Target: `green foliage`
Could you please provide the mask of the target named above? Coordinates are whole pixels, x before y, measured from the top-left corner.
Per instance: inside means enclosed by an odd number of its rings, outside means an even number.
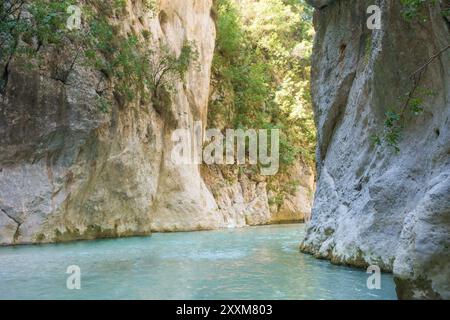
[[[220,53],[220,56],[226,57],[229,59],[237,59],[240,52],[243,36],[243,32],[241,29],[238,10],[233,3],[229,1],[220,0],[216,2],[218,18],[217,23],[216,51]]]
[[[270,206],[276,206],[278,208],[284,203],[285,197],[282,193],[279,193],[274,196],[270,198],[269,198],[268,202]]]
[[[157,54],[135,35],[125,37],[115,34],[112,27],[105,21],[94,21],[90,28],[93,41],[91,49],[88,53],[90,64],[103,71],[115,83],[116,95],[123,104],[130,103],[137,99],[142,103],[147,103],[151,100],[155,101],[162,87],[170,91],[172,84],[176,81],[183,81],[186,73],[193,62],[197,61],[198,53],[195,44],[191,42],[186,42],[178,56],[171,52],[167,46],[162,46]]]
[[[400,123],[401,117],[397,112],[393,111],[388,111],[385,113],[385,117],[386,115],[384,126],[385,124],[385,133],[384,137],[386,142],[388,146],[392,147],[397,152],[401,151],[400,150],[398,145],[401,133],[401,127],[402,127]]]
[[[450,7],[447,8],[442,10],[442,16],[448,20],[450,21]]]
[[[159,60],[157,60],[157,67],[159,68],[154,68],[154,79],[152,84],[155,90],[158,90],[159,86],[165,84],[166,86],[170,85],[167,80],[171,77],[164,78],[165,75],[169,74],[173,76],[179,80],[184,80],[184,75],[188,72],[190,65],[196,65],[198,61],[199,55],[195,43],[190,41],[186,41],[181,49],[180,53],[177,57],[170,53],[169,47],[163,46],[162,49],[162,58]]]
[[[368,64],[373,50],[373,46],[372,39],[371,37],[367,37],[365,41],[365,47],[364,60],[365,64]]]
[[[415,19],[418,19],[422,21],[426,21],[427,19],[425,15],[421,14],[421,11],[427,3],[434,4],[438,3],[438,0],[400,0],[400,2],[403,7],[402,13],[404,18],[408,21],[411,21]]]
[[[75,2],[70,0],[58,1],[34,0],[29,7],[29,11],[33,18],[33,23],[27,30],[27,36],[31,38],[34,36],[41,45],[58,44],[62,42],[64,38],[68,36],[70,32],[66,27],[67,20],[70,16],[67,10],[68,7],[75,4]]]
[[[115,95],[121,104],[126,104],[137,100],[145,104],[158,95],[158,90],[163,86],[167,88],[174,80],[183,80],[186,72],[193,61],[199,57],[194,43],[186,42],[178,57],[163,45],[158,54],[136,35],[124,36],[120,35],[116,27],[105,19],[93,19],[89,27],[89,48],[86,52],[89,63],[101,71],[111,80],[115,83]],[[154,10],[156,5],[154,1],[145,1],[146,10]],[[124,10],[125,2],[116,0],[116,4],[120,8],[113,11]],[[142,36],[147,42],[152,35],[146,29]]]
[[[157,5],[156,0],[143,0],[144,6],[147,11],[151,12],[155,12],[157,9]]]
[[[214,126],[223,125],[227,127],[248,128],[281,129],[280,152],[282,170],[299,158],[312,163],[314,159],[316,137],[309,88],[310,59],[313,35],[310,8],[300,1],[267,0],[261,1],[246,1],[238,4],[230,0],[217,0],[215,4],[217,15],[217,32],[216,51],[213,63],[213,85],[215,92],[209,107],[209,125]]]
[[[17,1],[9,2],[2,1],[0,4],[0,65],[4,70],[0,70],[0,94],[6,86],[6,79],[4,74],[6,71],[6,67],[11,56],[17,46],[18,36],[26,26],[19,17],[21,10],[23,4]]]
[[[108,113],[111,107],[109,100],[104,97],[100,96],[97,99],[97,104],[100,111],[104,113]]]
[[[410,116],[420,116],[425,110],[424,104],[426,97],[434,96],[433,90],[423,87],[419,85],[421,78],[427,70],[428,65],[450,48],[448,45],[435,55],[434,55],[422,66],[418,70],[412,74],[411,79],[413,83],[410,92],[407,93],[401,102],[402,106],[385,112],[384,131],[382,134],[376,134],[371,137],[374,144],[380,146],[384,143],[393,149],[396,153],[400,152],[399,144],[402,132],[405,127],[406,119]],[[408,22],[417,19],[425,23],[426,17],[421,12],[426,4],[435,5],[439,2],[436,0],[400,0],[403,10],[403,16]],[[443,10],[442,13],[444,17],[448,16],[447,10]],[[393,111],[396,109],[400,111]]]
[[[118,25],[114,24],[110,18],[125,15],[127,2],[123,0],[112,0],[108,1],[94,0],[89,1],[83,8],[83,25],[81,30],[70,30],[65,26],[70,15],[66,8],[77,3],[72,0],[57,1],[39,0],[28,1],[14,0],[10,4],[2,3],[0,10],[0,40],[2,44],[0,52],[0,62],[13,55],[20,55],[30,62],[30,67],[38,68],[41,61],[40,51],[33,48],[34,44],[49,46],[56,50],[60,49],[66,52],[72,52],[72,58],[64,60],[67,65],[58,67],[66,72],[59,80],[66,82],[76,63],[81,63],[85,66],[101,71],[105,77],[102,81],[111,83],[115,99],[121,104],[125,105],[134,102],[147,103],[158,95],[158,90],[162,87],[168,88],[174,81],[183,80],[192,62],[199,57],[194,43],[186,42],[178,56],[162,45],[162,54],[158,54],[149,48],[144,41],[149,41],[151,36],[150,31],[146,30],[140,35],[123,35]],[[99,109],[104,112],[110,109],[111,101],[107,102],[105,97],[99,97],[98,102]],[[143,2],[146,10],[156,10],[156,2],[152,0],[147,0]],[[23,14],[25,8],[32,15],[31,19],[25,18]],[[27,45],[17,46],[20,39],[24,40]]]
[[[299,180],[292,179],[288,181],[284,186],[285,191],[291,195],[293,195],[294,196],[298,190],[298,187],[301,185]]]
[[[27,30],[27,23],[21,17],[23,5],[23,1],[15,1],[7,2],[3,1],[0,5],[0,62],[3,62],[9,58],[13,53],[16,49],[18,40],[20,34]]]
[[[402,132],[405,127],[405,121],[408,116],[420,116],[424,111],[425,98],[432,96],[436,93],[427,88],[419,86],[415,88],[402,99],[402,108],[392,108],[385,113],[384,129],[382,134],[377,134],[372,136],[372,142],[376,145],[380,146],[384,143],[389,147],[393,149],[396,153],[400,153],[399,143],[401,139]]]
[[[67,11],[67,8],[76,2],[70,0],[56,1],[34,0],[35,1],[14,0],[6,2],[3,2],[0,7],[0,63],[7,65],[13,55],[22,56],[26,62],[23,66],[29,69],[32,69],[38,66],[41,58],[36,49],[44,45],[62,45],[64,39],[72,39],[73,42],[76,37],[76,31],[72,32],[66,29],[66,22],[70,15]],[[27,14],[32,14],[32,19],[28,18]],[[71,60],[68,64],[73,67]],[[7,82],[3,80],[3,86]]]
[[[401,5],[402,4],[403,8],[402,13],[405,19],[410,20],[414,19],[415,18],[419,15],[419,12],[422,7],[426,2],[426,0],[400,0]]]

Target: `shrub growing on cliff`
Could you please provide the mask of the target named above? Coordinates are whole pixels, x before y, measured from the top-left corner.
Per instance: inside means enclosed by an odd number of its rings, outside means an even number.
[[[161,90],[170,92],[173,88],[173,83],[177,81],[183,81],[189,67],[199,58],[195,43],[186,41],[177,56],[164,44],[157,50],[150,49],[148,43],[151,35],[149,31],[140,36],[136,35],[124,36],[119,34],[117,27],[110,24],[107,20],[102,20],[93,20],[89,28],[91,44],[86,52],[91,65],[101,70],[110,81],[114,83],[115,95],[121,104],[126,104],[138,100],[142,104],[148,104],[151,100],[156,105]]]
[[[402,98],[401,96],[399,106],[395,106],[385,113],[384,128],[383,132],[372,135],[372,140],[374,144],[380,146],[384,143],[398,153],[400,152],[399,142],[408,117],[421,115],[425,109],[424,105],[426,98],[435,95],[432,90],[421,85],[422,78],[428,69],[429,65],[441,56],[445,52],[450,49],[450,45],[447,45],[429,58],[423,65],[418,67],[410,76],[411,84],[410,90]],[[412,22],[416,17],[426,22],[426,17],[420,14],[420,10],[422,10],[426,4],[436,5],[438,2],[434,0],[400,0],[403,7],[403,15],[406,20]],[[442,14],[445,18],[448,14],[444,7]]]
[[[423,21],[426,21],[426,17],[419,12],[423,9],[426,4],[430,4],[434,5],[438,3],[438,0],[400,0],[400,2],[403,8],[402,12],[403,16],[406,20],[411,21],[417,18]]]
[[[111,90],[119,104],[124,105],[133,102],[147,104],[156,97],[161,87],[169,91],[173,81],[182,81],[190,65],[198,56],[194,43],[186,42],[178,56],[171,52],[163,44],[159,54],[148,47],[151,34],[148,30],[140,35],[126,35],[121,32],[120,27],[111,17],[120,17],[126,14],[126,1],[120,0],[103,1],[97,0],[88,1],[83,8],[83,24],[80,30],[69,30],[66,25],[69,17],[68,7],[77,3],[71,0],[58,1],[36,0],[32,1],[14,0],[2,4],[0,8],[0,62],[9,61],[12,56],[24,56],[32,68],[38,68],[42,62],[40,48],[44,46],[51,47],[55,54],[62,52],[66,55],[64,60],[56,62],[54,78],[66,83],[76,64],[81,64],[101,71],[104,76],[97,86],[97,91],[100,95],[99,100],[99,108],[103,111],[107,110],[108,103],[103,91]],[[143,5],[146,11],[156,10],[155,0],[144,0]]]

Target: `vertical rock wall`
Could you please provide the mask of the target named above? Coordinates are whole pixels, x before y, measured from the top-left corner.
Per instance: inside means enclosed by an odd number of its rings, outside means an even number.
[[[318,182],[311,223],[306,238],[302,244],[302,250],[335,262],[360,266],[375,264],[395,274],[399,298],[450,298],[450,50],[446,51],[430,64],[422,78],[421,85],[432,90],[434,94],[424,97],[424,112],[418,116],[407,114],[399,145],[400,151],[397,155],[390,147],[373,145],[371,137],[384,129],[385,111],[400,105],[399,99],[411,90],[410,75],[435,54],[450,44],[449,22],[441,13],[449,1],[428,2],[420,12],[427,20],[407,22],[402,16],[400,1],[383,0],[373,1],[358,0],[354,1],[339,0],[335,1],[309,1],[317,7],[315,15],[316,38],[313,56],[312,89],[319,139],[317,152]],[[376,3],[382,10],[382,29],[370,31],[367,27],[367,7]]]
[[[29,72],[17,67],[19,62],[14,56],[5,68],[8,84],[0,98],[0,244],[13,244],[149,234],[153,230],[183,230],[219,227],[223,220],[217,211],[214,199],[203,183],[197,166],[174,166],[170,160],[170,152],[172,147],[171,134],[176,128],[187,128],[197,121],[205,121],[209,92],[210,67],[214,49],[215,27],[210,14],[212,0],[159,0],[157,14],[146,13],[142,1],[128,1],[124,20],[120,22],[120,32],[138,34],[147,29],[152,35],[147,44],[157,51],[160,45],[166,45],[174,53],[178,54],[186,40],[194,42],[200,54],[197,63],[191,66],[187,74],[185,83],[174,83],[176,93],[163,113],[156,112],[152,105],[136,104],[123,108],[115,103],[108,114],[101,113],[96,106],[98,96],[96,89],[101,75],[78,63],[66,83],[54,79],[46,67],[58,58],[50,46],[38,48],[46,60],[43,70]]]

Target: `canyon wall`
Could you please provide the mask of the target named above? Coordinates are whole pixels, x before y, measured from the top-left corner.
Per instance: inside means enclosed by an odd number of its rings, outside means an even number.
[[[358,266],[378,265],[385,270],[394,272],[398,295],[402,298],[450,298],[450,49],[435,58],[424,71],[419,86],[431,89],[432,93],[421,97],[423,110],[420,114],[406,113],[398,144],[399,152],[385,143],[374,143],[374,136],[386,130],[385,112],[400,109],[403,100],[399,99],[412,90],[411,75],[450,43],[449,21],[442,12],[450,5],[448,1],[427,2],[418,12],[419,16],[409,21],[404,18],[400,1],[385,0],[371,1],[318,1],[310,0],[316,8],[315,17],[316,38],[313,56],[312,89],[318,135],[317,161],[318,181],[311,223],[300,249],[319,257],[329,259],[336,263]],[[371,31],[367,26],[367,8],[374,3],[381,8],[381,28]]]
[[[216,209],[215,202],[202,180],[197,166],[174,166],[169,159],[172,147],[171,133],[176,129],[187,127],[197,120],[202,121],[205,117],[209,94],[210,66],[214,48],[215,28],[210,13],[212,1],[161,0],[157,2],[158,12],[145,12],[142,1],[127,1],[125,14],[119,23],[121,34],[141,34],[144,29],[152,35],[149,39],[138,38],[158,52],[161,44],[177,55],[187,39],[196,44],[199,56],[197,65],[190,67],[184,83],[179,81],[173,84],[175,90],[172,98],[164,106],[164,112],[157,112],[152,105],[139,103],[125,106],[114,100],[110,111],[105,114],[96,108],[97,90],[101,74],[77,62],[65,84],[53,77],[50,69],[23,71],[17,67],[18,62],[13,56],[5,68],[8,82],[0,100],[0,165],[0,240],[2,244],[45,242],[149,234],[152,230],[167,229],[198,229],[219,227],[222,220]],[[42,52],[48,66],[59,57],[50,48],[43,46],[36,49]]]
[[[124,104],[111,88],[115,83],[102,83],[102,73],[76,60],[68,77],[63,80],[55,75],[54,66],[62,60],[72,60],[71,43],[59,51],[54,46],[38,44],[32,38],[29,46],[42,57],[39,69],[23,69],[24,59],[13,55],[6,61],[1,61],[0,77],[6,85],[0,92],[0,245],[54,242],[96,238],[147,235],[154,231],[182,231],[224,228],[303,219],[304,211],[308,215],[310,198],[304,199],[304,193],[292,198],[291,202],[305,201],[305,207],[299,211],[292,205],[285,215],[273,216],[268,203],[267,191],[263,182],[237,184],[220,190],[217,186],[218,177],[206,173],[207,186],[202,178],[199,164],[179,165],[170,160],[174,144],[172,133],[179,128],[191,129],[198,120],[206,127],[206,116],[209,97],[210,71],[215,42],[215,23],[211,12],[212,0],[156,0],[156,11],[145,11],[144,1],[128,1],[120,18],[113,14],[107,18],[117,26],[115,31],[125,36],[136,35],[140,41],[162,56],[162,47],[166,47],[172,54],[179,55],[186,40],[194,43],[198,52],[198,60],[189,67],[184,80],[173,81],[173,95],[159,106],[140,101]],[[107,112],[100,112],[97,102],[105,93],[111,98],[112,104]],[[236,206],[235,214],[228,213]]]

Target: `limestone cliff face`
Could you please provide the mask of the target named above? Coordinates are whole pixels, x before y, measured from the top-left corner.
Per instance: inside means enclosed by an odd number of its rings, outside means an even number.
[[[72,58],[68,52],[55,50],[52,46],[35,46],[35,50],[44,58],[41,68],[31,71],[20,67],[23,61],[14,56],[8,61],[0,61],[0,76],[8,84],[0,93],[0,245],[49,242],[140,235],[146,235],[153,231],[188,231],[261,224],[291,220],[301,220],[303,212],[309,213],[309,199],[304,199],[306,191],[291,199],[292,204],[284,210],[285,215],[275,218],[271,215],[265,183],[245,183],[232,186],[234,196],[228,197],[227,189],[218,189],[215,179],[207,179],[210,185],[205,184],[198,165],[179,165],[172,162],[171,155],[173,148],[172,133],[178,129],[192,129],[198,121],[205,127],[210,88],[210,72],[215,42],[215,24],[211,14],[212,0],[156,0],[156,11],[148,12],[141,0],[129,0],[118,22],[116,31],[124,35],[134,34],[157,54],[161,54],[161,47],[166,46],[173,54],[179,54],[186,41],[194,43],[199,54],[198,61],[191,65],[184,81],[173,82],[173,95],[161,109],[149,103],[135,102],[125,106],[113,98],[111,110],[106,113],[99,112],[98,103],[100,88],[102,74],[87,67],[78,61],[65,82],[55,77],[52,66],[62,59]],[[230,218],[233,203],[243,201],[236,218]],[[306,206],[299,211],[295,204],[300,202]],[[108,17],[112,21],[119,19],[115,16]],[[101,84],[106,88],[112,84]],[[151,37],[142,37],[146,33]]]
[[[187,1],[183,0],[161,0],[157,2],[158,15],[145,14],[142,1],[127,1],[125,20],[120,23],[123,33],[149,30],[152,36],[147,43],[158,51],[158,44],[166,44],[173,53],[179,52],[186,40],[195,42],[199,53],[198,64],[191,67],[187,74],[185,83],[174,83],[176,93],[162,116],[150,105],[134,105],[121,108],[116,103],[108,114],[101,113],[96,106],[97,91],[100,75],[78,63],[66,83],[53,79],[50,70],[43,69],[31,72],[21,71],[14,56],[1,74],[9,81],[0,100],[0,244],[13,244],[149,234],[153,230],[181,230],[215,228],[220,226],[223,219],[217,211],[214,199],[203,183],[197,166],[174,166],[170,160],[172,130],[191,126],[196,121],[204,121],[209,93],[210,67],[214,49],[215,33],[214,22],[210,15],[212,0]],[[59,57],[48,48],[39,47],[50,63]]]
[[[426,5],[423,12],[427,21],[406,22],[402,17],[400,1],[375,1],[382,11],[382,29],[370,31],[366,26],[367,9],[374,1],[338,1],[309,1],[316,5],[315,24],[317,31],[313,56],[312,88],[319,138],[318,153],[318,183],[311,223],[302,250],[335,262],[361,266],[376,264],[383,268],[394,272],[399,298],[450,298],[450,57],[449,49],[429,65],[421,80],[421,85],[432,89],[434,94],[424,98],[424,114],[406,116],[398,155],[386,146],[374,146],[370,137],[383,129],[384,113],[398,103],[398,98],[411,90],[410,75],[435,54],[450,44],[449,24],[441,13],[446,1]]]
[[[176,88],[176,97],[173,101],[172,110],[173,117],[177,120],[175,125],[165,128],[163,132],[163,145],[162,160],[158,175],[157,189],[151,209],[152,231],[181,231],[211,229],[222,227],[223,219],[217,210],[217,206],[214,199],[201,178],[198,165],[174,165],[171,159],[171,152],[173,148],[172,134],[174,129],[192,129],[195,122],[200,121],[205,125],[209,94],[210,72],[215,42],[215,24],[211,15],[212,1],[172,1],[166,0],[160,5],[160,22],[162,30],[162,34],[172,46],[181,48],[185,39],[197,42],[200,57],[198,63],[192,67],[187,77],[186,84],[179,84]]]

